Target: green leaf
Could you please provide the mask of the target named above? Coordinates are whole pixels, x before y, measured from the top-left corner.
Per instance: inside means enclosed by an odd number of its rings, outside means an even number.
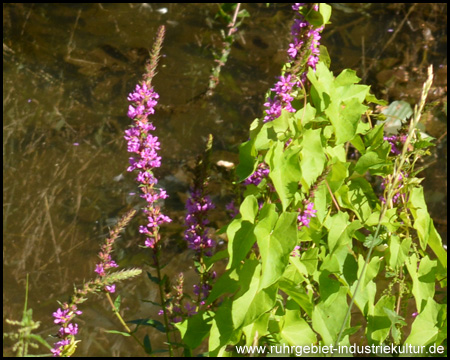
[[[308,129],[303,132],[303,147],[301,151],[301,160],[300,164],[302,176],[302,184],[308,189],[322,173],[326,162],[321,136],[321,129]]]
[[[264,336],[268,335],[268,325],[270,313],[266,313],[261,316],[254,322],[246,326],[242,329],[246,339],[246,346],[252,346],[255,338],[259,339]]]
[[[308,22],[316,27],[319,27],[324,25],[327,24],[331,16],[331,13],[332,9],[330,5],[324,3],[320,3],[319,6],[319,11],[316,11],[312,9],[303,8],[301,12],[305,17]]]
[[[332,273],[325,269],[324,268],[321,272],[318,280],[319,284],[319,289],[320,297],[322,302],[326,302],[328,298],[332,297],[332,296],[337,294],[340,291],[341,285],[337,280],[330,276],[331,274]]]
[[[377,99],[376,96],[370,93],[368,93],[366,97],[366,101],[369,102],[384,106],[389,104],[388,103],[388,102],[382,99]]]
[[[197,348],[209,334],[212,322],[211,314],[208,312],[200,312],[188,318],[181,323],[174,324],[179,329],[183,342],[183,343],[191,349]]]
[[[328,117],[333,125],[336,136],[336,145],[344,143],[351,140],[356,135],[357,126],[362,114],[367,110],[366,106],[362,105],[358,99],[353,97],[348,100],[341,102],[332,101],[329,107],[325,111],[325,113]]]
[[[281,214],[272,233],[262,238],[258,238],[258,245],[260,250],[262,266],[262,276],[259,288],[261,290],[274,284],[282,275],[289,261],[289,256],[297,242],[297,213],[290,212],[286,212]]]
[[[364,141],[366,148],[370,147],[374,149],[380,146],[384,141],[383,136],[384,138],[384,132],[383,125],[377,125],[367,133],[364,137]]]
[[[245,258],[255,242],[256,238],[253,232],[254,228],[253,224],[247,221],[240,219],[234,219],[228,227],[227,231],[228,241],[228,252],[230,257],[228,262],[227,269],[234,268]]]
[[[243,324],[243,326],[253,323],[255,321],[261,316],[271,310],[272,310],[275,305],[277,297],[278,289],[278,284],[274,284],[269,287],[257,292],[254,297],[251,303],[246,312]]]
[[[132,335],[126,332],[123,332],[115,330],[105,330],[105,332],[112,334],[117,334],[121,335],[125,337],[128,337]]]
[[[413,323],[411,328],[411,332],[407,339],[405,340],[405,344],[410,344],[414,346],[425,346],[434,343],[437,338],[439,332],[438,321],[438,317],[439,313],[443,308],[445,312],[445,306],[437,303],[431,298],[426,300],[426,305],[420,314],[416,318]]]
[[[274,151],[266,161],[269,165],[271,170],[269,175],[279,196],[283,206],[283,211],[287,208],[293,199],[295,194],[298,190],[299,183],[302,174],[300,169],[299,156],[299,147],[290,147],[283,152],[284,143],[278,142]]]
[[[355,166],[354,171],[359,174],[364,175],[367,171],[371,170],[371,174],[375,175],[377,174],[377,170],[382,168],[390,164],[390,162],[388,159],[388,155],[390,151],[388,146],[383,146],[385,147],[380,147],[373,151],[369,150],[363,155],[359,158]]]
[[[346,231],[347,227],[351,224],[349,221],[349,217],[348,213],[340,212],[326,219],[325,225],[328,229],[328,245],[331,253],[333,253],[337,248],[341,246],[345,246],[349,243],[351,239]]]
[[[363,245],[367,248],[375,247],[382,243],[383,239],[381,237],[373,238],[375,237],[371,234],[369,234],[365,239]]]
[[[402,326],[406,326],[407,324],[404,320],[404,318],[399,315],[394,311],[390,309],[386,308],[384,308],[385,313],[388,315],[389,319],[391,322],[391,333],[395,344],[399,344],[401,340],[401,333],[397,326],[398,325]]]
[[[309,317],[311,318],[314,305],[312,301],[301,284],[295,283],[294,281],[287,279],[283,277],[279,283],[280,289],[288,295],[302,308]]]
[[[331,59],[327,49],[326,46],[322,45],[319,45],[320,52],[319,57],[319,61],[325,64],[327,68],[329,68],[331,64]]]
[[[397,235],[393,234],[389,237],[388,246],[386,256],[389,267],[395,269],[399,269],[404,263],[406,259],[409,255],[409,253],[411,246],[412,240],[411,238],[407,238],[400,241],[400,239]]]
[[[236,329],[243,325],[249,309],[257,293],[260,281],[261,273],[261,266],[259,261],[253,259],[251,260],[247,260],[244,264],[238,271],[240,289],[233,298],[233,302],[231,305],[231,321]]]
[[[330,173],[327,175],[327,179],[326,179],[331,190],[334,193],[339,190],[340,186],[341,187],[348,175],[348,169],[350,165],[350,163],[349,163],[337,161],[332,165]]]
[[[281,331],[281,337],[287,341],[291,346],[302,346],[314,344],[318,341],[316,335],[305,320],[301,316],[300,311],[296,310],[286,310],[286,313],[284,317],[284,325]]]
[[[242,216],[242,220],[244,221],[248,221],[253,224],[258,211],[258,203],[256,198],[254,195],[250,195],[245,198],[240,207],[240,212]]]
[[[312,316],[312,328],[321,335],[323,341],[323,345],[332,345],[336,340],[342,324],[344,321],[345,315],[348,308],[347,297],[347,287],[342,286],[339,291],[328,297],[325,302],[319,302],[314,308]],[[345,325],[346,327],[350,327],[350,319],[348,319]]]
[[[410,193],[408,204],[408,206],[414,218],[414,229],[416,229],[419,237],[421,248],[425,251],[427,244],[429,245],[438,258],[441,265],[445,270],[447,267],[447,255],[442,246],[442,240],[434,227],[433,222],[429,215],[424,197],[423,188],[413,188]]]
[[[334,89],[334,77],[331,71],[327,68],[325,64],[320,61],[316,66],[315,72],[311,67],[307,74],[307,79],[311,82],[312,86],[310,92],[311,96],[314,106],[318,112],[323,112],[329,106],[330,102],[330,94]]]
[[[406,266],[413,282],[412,292],[416,302],[416,307],[419,312],[424,308],[428,299],[434,297],[435,291],[435,282],[436,278],[435,276],[437,265],[437,260],[430,260],[428,255],[421,259],[418,268],[418,260],[416,254],[413,254],[406,259]]]
[[[239,286],[239,278],[237,274],[237,269],[228,270],[217,279],[206,301],[206,305],[208,305],[215,301],[216,299],[225,294],[232,294],[238,290]]]
[[[316,109],[312,107],[310,103],[308,102],[305,107],[303,107],[296,112],[294,116],[294,117],[297,121],[298,127],[300,128],[311,122],[315,121]]]
[[[217,357],[222,348],[230,341],[232,337],[235,330],[233,324],[231,314],[231,307],[232,303],[230,298],[225,298],[223,302],[217,310],[213,319],[209,339],[209,357]]]
[[[356,75],[356,71],[355,71],[351,69],[345,69],[336,77],[335,82],[335,86],[338,87],[347,87],[359,82],[361,79]],[[360,99],[360,103],[361,102],[363,101],[365,97]],[[368,86],[360,85],[363,86],[367,88],[368,88]],[[351,89],[351,87],[347,88],[345,89]],[[345,100],[345,97],[341,98]],[[347,97],[351,97],[353,96],[349,96]]]
[[[118,295],[114,302],[114,305],[117,310],[120,310],[121,302],[121,297],[122,296]]]
[[[353,210],[359,219],[363,224],[372,214],[374,208],[380,203],[374,192],[371,185],[362,176],[351,180],[347,187],[342,187],[338,193],[340,196],[340,206]]]
[[[214,264],[219,261],[228,257],[229,257],[229,255],[227,249],[225,249],[215,253],[212,257],[206,257],[204,260],[204,262],[207,268],[209,268]]]
[[[351,144],[363,155],[365,154],[366,150],[363,141],[359,135],[355,135],[355,137],[351,140]],[[357,133],[359,133],[359,129],[358,128]],[[363,123],[359,123],[359,125]]]
[[[318,257],[319,249],[317,248],[311,248],[306,251],[307,252],[302,252],[300,261],[305,267],[307,271],[307,274],[312,275],[314,274],[317,269],[318,263]]]
[[[395,297],[383,295],[378,301],[374,308],[373,313],[368,315],[367,336],[370,345],[371,344],[379,345],[383,343],[388,336],[392,325],[388,315],[386,313],[386,308],[393,311],[395,306]]]
[[[143,343],[145,352],[150,355],[151,353],[152,355],[152,348],[149,336],[146,334],[144,338],[144,342]]]
[[[150,326],[156,329],[161,332],[165,333],[167,331],[166,330],[163,324],[160,322],[156,320],[150,319],[139,319],[135,320],[127,321],[127,323],[135,324],[139,326]]]
[[[374,256],[370,261],[367,266],[364,275],[364,277],[361,282],[358,291],[355,296],[357,281],[353,282],[350,287],[350,291],[355,300],[355,303],[364,315],[367,316],[370,314],[373,314],[374,308],[374,303],[377,290],[377,286],[373,280],[377,275],[380,270],[381,261],[378,256]],[[359,254],[358,261],[358,270],[357,274],[358,280],[361,276],[361,273],[364,266],[365,260],[363,256]]]

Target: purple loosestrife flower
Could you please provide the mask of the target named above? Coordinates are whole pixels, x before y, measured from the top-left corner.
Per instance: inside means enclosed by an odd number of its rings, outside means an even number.
[[[209,222],[207,218],[207,213],[210,209],[214,209],[215,207],[208,195],[204,195],[202,191],[198,189],[192,189],[189,197],[186,203],[187,214],[185,220],[186,229],[184,235],[185,239],[188,243],[188,247],[199,252],[210,249],[215,246],[215,242],[210,237],[208,233],[208,229],[206,226]],[[204,254],[208,255],[209,251]]]
[[[293,89],[297,84],[297,80],[290,75],[285,76],[280,76],[279,80],[271,90],[275,94],[273,98],[268,98],[266,103],[263,105],[267,108],[266,111],[266,115],[264,118],[264,122],[268,122],[272,121],[280,116],[283,109],[290,112],[295,112],[295,110],[290,103],[295,99],[291,95]]]
[[[279,80],[271,90],[275,94],[271,97],[268,97],[264,104],[265,110],[264,122],[269,122],[274,120],[280,116],[283,110],[290,112],[296,112],[291,103],[294,99],[294,94],[301,85],[300,78],[303,83],[306,79],[307,68],[300,74],[298,69],[297,64],[303,62],[314,69],[319,61],[320,32],[323,30],[323,26],[317,28],[310,24],[300,12],[301,8],[306,4],[302,3],[297,3],[291,7],[297,15],[291,28],[292,41],[289,45],[287,52],[290,62],[291,68],[296,70],[291,70],[292,74],[286,74],[280,77]],[[318,11],[318,6],[314,6],[311,11]],[[307,54],[308,59],[301,59]],[[301,69],[305,68],[302,65]]]
[[[396,156],[401,154],[403,145],[405,143],[407,136],[405,135],[393,135],[391,136],[386,136],[385,135],[384,140],[389,142],[391,145],[391,154],[395,155]]]
[[[258,186],[261,182],[261,181],[269,175],[270,171],[267,164],[263,163],[260,163],[254,173],[249,176],[244,182],[245,185],[255,184],[253,185]]]
[[[57,335],[61,340],[55,343],[51,351],[54,356],[61,356],[68,346],[74,343],[76,344],[77,342],[74,337],[78,332],[78,325],[71,322],[77,315],[81,315],[82,313],[75,304],[70,305],[67,303],[63,303],[62,308],[58,308],[56,312],[53,313],[54,323],[61,325],[61,327],[58,332]]]
[[[157,204],[158,200],[167,198],[168,196],[165,190],[155,188],[157,181],[153,174],[153,170],[161,166],[161,157],[157,154],[161,147],[157,137],[149,133],[157,128],[148,120],[148,116],[154,114],[154,107],[156,106],[159,96],[150,85],[151,78],[148,82],[144,81],[141,86],[138,84],[133,92],[129,94],[128,99],[133,104],[129,106],[128,116],[135,121],[131,127],[125,131],[125,139],[128,143],[127,147],[128,151],[137,155],[130,157],[130,165],[127,170],[130,171],[139,170],[138,175],[136,179],[140,186],[142,193],[140,196],[148,203],[143,210],[147,217],[148,222],[146,226],[141,226],[139,231],[147,236],[144,245],[154,249],[161,236],[158,233],[160,225],[173,221],[167,216],[162,214],[160,208]]]
[[[289,44],[289,48],[287,52],[292,63],[297,59],[297,55],[301,53],[302,48],[305,44],[309,44],[309,49],[310,54],[306,64],[315,69],[316,65],[318,62],[318,57],[320,53],[319,48],[321,38],[320,33],[324,27],[322,26],[317,28],[310,24],[299,11],[305,4],[295,4],[292,8],[296,13],[297,18],[294,21],[294,23],[291,29],[291,34],[293,37],[293,42]],[[301,75],[302,81],[306,79],[306,71]],[[319,10],[317,5],[315,5],[312,10],[317,11]]]
[[[298,222],[299,223],[298,227],[299,231],[303,226],[309,227],[310,222],[311,218],[316,217],[316,212],[318,211],[313,209],[315,203],[309,202],[306,206],[305,210],[303,210],[299,209]]]

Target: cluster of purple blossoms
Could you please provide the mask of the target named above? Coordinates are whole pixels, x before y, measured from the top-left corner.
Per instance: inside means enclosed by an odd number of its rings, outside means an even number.
[[[307,64],[314,69],[319,59],[319,48],[321,36],[320,34],[324,27],[323,26],[315,28],[307,21],[303,15],[298,12],[299,10],[305,4],[297,3],[291,7],[296,13],[297,16],[291,29],[291,33],[294,39],[293,43],[289,43],[288,55],[292,61],[296,58],[299,51],[305,43],[309,42],[310,44],[309,49],[311,53],[308,59]],[[314,11],[319,11],[317,3],[313,8]]]
[[[116,268],[118,267],[117,263],[113,260],[111,258],[112,243],[114,242],[114,238],[113,240],[108,239],[106,244],[102,245],[102,250],[99,254],[99,259],[100,257],[101,262],[96,265],[95,272],[102,278],[106,276],[106,271],[112,268]],[[115,293],[115,284],[110,285],[106,285],[104,290],[110,293]],[[108,243],[111,242],[111,244]]]
[[[306,4],[303,3],[297,3],[291,7],[296,13],[297,16],[291,29],[291,34],[293,37],[293,42],[290,43],[287,51],[291,64],[295,63],[304,46],[309,45],[310,54],[307,60],[307,65],[315,69],[319,59],[320,32],[323,30],[323,26],[316,28],[308,22],[302,14],[300,14],[299,9]],[[270,89],[274,94],[273,98],[268,98],[264,105],[266,114],[263,121],[268,122],[272,121],[281,115],[282,109],[291,112],[296,112],[292,105],[293,98],[292,94],[295,89],[301,86],[300,82],[297,77],[289,74],[280,77],[274,88]],[[304,82],[306,78],[306,71],[302,74],[298,74],[300,79]],[[313,10],[318,11],[318,5],[314,5]]]
[[[56,312],[53,313],[54,323],[61,325],[57,335],[61,340],[55,343],[53,349],[51,349],[52,354],[56,357],[61,356],[66,347],[74,342],[75,342],[74,337],[78,332],[78,325],[71,322],[76,315],[80,315],[83,313],[79,310],[78,310],[76,305],[69,305],[68,303],[64,303],[61,310],[59,307]]]
[[[155,126],[148,120],[148,116],[154,113],[154,107],[156,106],[159,95],[145,82],[141,85],[137,85],[134,92],[129,94],[128,99],[134,105],[129,105],[128,116],[134,120],[134,124],[125,132],[125,138],[128,143],[128,151],[138,155],[130,158],[130,165],[127,171],[139,170],[136,180],[139,182],[142,193],[140,196],[146,200],[147,205],[143,210],[147,217],[148,223],[146,226],[141,226],[139,231],[147,237],[145,243],[147,247],[154,248],[160,237],[158,233],[159,226],[172,221],[168,216],[164,215],[160,212],[160,207],[155,204],[160,199],[166,199],[168,196],[164,189],[156,189],[157,180],[152,173],[153,169],[161,166],[161,158],[157,152],[160,148],[160,144],[157,136],[152,135],[150,132],[155,130]]]
[[[291,102],[295,99],[291,94],[294,87],[299,86],[297,80],[288,74],[288,75],[279,77],[279,81],[274,85],[276,86],[270,90],[275,93],[273,98],[268,98],[266,103],[264,103],[266,115],[263,121],[266,123],[274,120],[280,116],[283,109],[290,112],[295,112],[295,110],[292,106]]]
[[[311,218],[316,217],[316,212],[318,211],[313,209],[314,205],[314,203],[310,202],[308,204],[307,202],[305,209],[302,211],[301,209],[297,210],[299,211],[298,220],[298,227],[299,231],[303,226],[309,227],[310,222]]]
[[[396,155],[400,155],[402,151],[401,149],[406,140],[407,136],[405,135],[392,135],[390,136],[386,136],[385,135],[384,140],[389,142],[391,145],[391,154]]]
[[[215,207],[208,195],[204,195],[202,191],[198,189],[192,189],[190,195],[186,203],[187,214],[185,220],[186,229],[184,235],[185,239],[188,243],[188,247],[198,252],[213,248],[215,244],[214,240],[209,237],[207,225],[210,223],[207,217],[207,212]],[[210,252],[205,252],[205,255],[210,256]]]
[[[252,184],[256,186],[258,186],[265,177],[266,179],[270,172],[270,170],[267,164],[263,163],[259,163],[261,164],[258,164],[257,168],[254,173],[249,176],[244,182],[245,185],[249,185]]]
[[[212,287],[209,283],[205,283],[200,286],[198,285],[194,285],[194,293],[200,300],[200,305],[204,305],[205,304],[205,300],[208,296],[212,288]],[[211,279],[214,279],[215,277],[215,273],[214,271],[211,275]]]

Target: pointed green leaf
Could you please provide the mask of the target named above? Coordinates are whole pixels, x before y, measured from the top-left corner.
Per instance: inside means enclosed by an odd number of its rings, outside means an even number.
[[[413,282],[412,292],[416,302],[416,307],[419,312],[424,308],[428,299],[434,297],[435,291],[435,282],[436,278],[435,276],[437,265],[437,260],[430,260],[428,256],[426,256],[420,260],[419,267],[418,264],[418,260],[416,254],[413,254],[406,259],[406,266]]]
[[[391,328],[391,322],[388,315],[386,313],[386,309],[394,310],[396,300],[394,296],[389,296],[383,295],[378,301],[373,310],[373,315],[368,315],[367,336],[370,344],[379,345],[383,343],[388,336]]]
[[[422,312],[417,316],[413,323],[411,328],[411,332],[407,339],[405,340],[405,344],[410,344],[414,346],[425,346],[434,343],[437,337],[440,330],[438,326],[438,316],[440,311],[446,307],[437,303],[431,298],[428,298],[426,304],[426,305]]]
[[[262,239],[258,238],[258,245],[260,250],[262,266],[262,277],[259,289],[263,289],[275,283],[282,275],[289,261],[289,256],[297,242],[297,213],[286,212],[281,214],[272,233],[268,236]]]
[[[254,221],[258,211],[258,203],[256,198],[254,195],[250,195],[245,198],[240,207],[240,212],[242,216],[242,220],[245,220],[251,222],[249,223],[254,223]]]
[[[235,219],[228,227],[227,231],[228,241],[228,252],[230,257],[227,269],[233,268],[239,265],[240,261],[245,258],[255,242],[256,238],[253,232],[254,228],[253,224],[247,221],[240,219]]]
[[[275,150],[272,155],[268,160],[271,170],[269,175],[280,198],[284,210],[287,208],[293,199],[295,194],[298,190],[299,184],[301,180],[301,174],[299,158],[299,147],[290,147],[283,152],[284,144],[279,142],[277,145]]]
[[[347,299],[347,287],[342,286],[339,291],[328,297],[328,299],[324,302],[319,302],[314,308],[312,315],[312,323],[313,329],[321,335],[323,341],[323,345],[332,345],[336,340],[342,324],[343,323],[348,306]],[[350,318],[345,325],[346,327],[350,327]]]
[[[308,129],[303,132],[303,147],[301,151],[301,161],[300,163],[303,181],[304,180],[303,184],[308,189],[321,174],[325,166],[326,160],[322,144],[321,129]]]
[[[281,337],[287,341],[291,346],[302,346],[314,344],[318,341],[316,335],[310,327],[308,323],[302,318],[300,311],[296,310],[286,310],[286,313],[284,317],[284,325],[281,331]]]

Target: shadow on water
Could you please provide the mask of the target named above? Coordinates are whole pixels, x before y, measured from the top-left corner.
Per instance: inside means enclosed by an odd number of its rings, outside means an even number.
[[[292,14],[289,5],[245,4],[252,17],[244,20],[214,96],[207,101],[188,102],[206,89],[210,69],[214,64],[212,50],[221,46],[220,30],[225,26],[214,18],[218,5],[168,4],[114,4],[58,5],[3,4],[3,224],[4,252],[3,318],[19,319],[23,304],[26,273],[30,273],[30,303],[36,320],[43,321],[39,332],[44,337],[57,331],[50,314],[57,309],[56,300],[66,301],[74,285],[92,277],[100,244],[113,224],[129,208],[140,204],[133,176],[126,172],[128,160],[123,132],[131,122],[126,116],[127,96],[141,76],[158,26],[165,24],[167,31],[162,60],[153,84],[161,97],[154,120],[162,147],[163,164],[156,174],[170,195],[165,210],[175,221],[167,228],[165,259],[169,276],[185,271],[187,289],[195,283],[194,271],[186,268],[191,255],[182,245],[184,206],[190,178],[186,170],[201,150],[209,132],[215,136],[215,159],[236,162],[237,146],[246,139],[250,122],[261,115],[265,93],[279,73],[288,43]],[[355,68],[379,98],[417,102],[428,64],[433,64],[437,75],[430,99],[436,103],[425,115],[424,129],[438,140],[425,174],[425,189],[431,212],[442,235],[446,237],[446,117],[442,109],[447,87],[446,26],[446,4],[441,4],[340,4],[334,6],[332,22],[325,30],[322,41],[330,52],[335,73],[347,67]],[[137,355],[134,343],[116,335],[105,334],[105,329],[118,329],[102,297],[93,297],[83,307],[84,315],[79,318],[82,341],[77,355]],[[156,300],[156,293],[142,279],[119,285],[127,320],[156,314],[157,308],[139,299]],[[121,266],[142,265],[147,255],[135,245],[143,242],[136,230],[140,219],[135,219],[119,242],[115,255]],[[222,173],[218,171],[213,174],[213,193],[218,204],[224,204],[228,190],[217,185]],[[218,211],[212,218],[213,225],[223,226],[223,214]]]

